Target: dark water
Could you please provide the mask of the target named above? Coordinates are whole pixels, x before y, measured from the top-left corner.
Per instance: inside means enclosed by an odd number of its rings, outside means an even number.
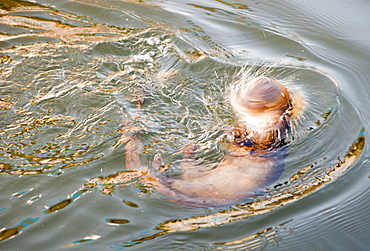
[[[369,209],[370,165],[368,159],[370,72],[370,3],[366,1],[220,1],[124,1],[96,0],[74,1],[61,0],[29,1],[3,0],[0,4],[0,157],[1,187],[0,204],[0,250],[57,250],[66,249],[91,250],[367,250],[370,245]],[[236,119],[224,96],[241,71],[254,76],[263,75],[275,78],[303,94],[307,107],[294,124],[294,135],[290,141],[284,172],[265,194],[245,204],[213,209],[188,208],[164,199],[148,185],[134,178],[117,183],[110,180],[125,169],[124,143],[120,141],[122,125],[129,120],[141,134],[145,147],[142,161],[149,163],[159,153],[174,171],[179,171],[180,149],[190,141],[195,141],[201,146],[200,157],[213,164],[222,158],[221,144],[224,133]],[[144,96],[148,99],[141,109],[137,109],[137,101]]]

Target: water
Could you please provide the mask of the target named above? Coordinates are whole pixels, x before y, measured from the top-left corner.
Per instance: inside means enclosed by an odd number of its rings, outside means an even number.
[[[0,49],[0,113],[1,157],[0,164],[2,191],[0,198],[0,250],[57,250],[66,249],[89,250],[213,250],[366,250],[370,243],[368,222],[369,168],[367,139],[369,130],[368,90],[369,68],[369,3],[362,1],[282,1],[239,1],[144,1],[24,1],[7,0],[0,2]],[[128,120],[141,135],[145,148],[142,158],[145,163],[151,162],[156,154],[160,154],[174,173],[180,172],[181,148],[190,142],[197,142],[201,150],[197,155],[212,165],[222,159],[223,133],[235,123],[235,116],[224,96],[241,71],[253,75],[266,75],[277,79],[303,95],[308,106],[294,123],[294,134],[290,141],[284,172],[265,194],[245,204],[219,208],[201,208],[185,207],[165,199],[147,184],[134,177],[118,183],[109,179],[125,171],[124,143],[120,141],[122,127]],[[143,96],[147,102],[139,110],[137,104]]]

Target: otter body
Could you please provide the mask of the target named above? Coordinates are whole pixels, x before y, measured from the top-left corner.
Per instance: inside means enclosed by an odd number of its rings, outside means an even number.
[[[175,178],[171,177],[167,171],[150,171],[143,176],[151,178],[151,182],[159,192],[168,196],[173,200],[187,205],[208,206],[219,206],[230,205],[247,201],[251,197],[261,194],[262,190],[278,179],[284,168],[284,161],[286,154],[285,137],[290,131],[290,116],[291,102],[289,93],[285,87],[275,80],[268,78],[261,78],[254,81],[241,85],[230,93],[229,98],[232,106],[241,119],[241,125],[228,134],[229,143],[226,154],[221,162],[215,168],[206,168],[200,161],[189,157],[185,158],[182,164],[182,174]],[[141,165],[140,156],[143,147],[138,135],[133,135],[126,145],[126,166],[128,170],[138,170]],[[154,169],[161,165],[161,159],[155,159],[152,164]],[[186,155],[190,156],[192,150],[185,150]]]
[[[167,176],[157,175],[160,184],[157,188],[159,192],[169,195],[176,201],[186,205],[222,206],[235,204],[245,202],[249,198],[262,194],[262,189],[269,185],[278,178],[279,178],[284,169],[284,159],[286,155],[286,150],[282,148],[276,151],[265,153],[253,153],[242,156],[238,156],[227,154],[221,163],[214,169],[200,171],[193,167],[191,168],[183,167],[183,172],[180,178],[175,179]]]

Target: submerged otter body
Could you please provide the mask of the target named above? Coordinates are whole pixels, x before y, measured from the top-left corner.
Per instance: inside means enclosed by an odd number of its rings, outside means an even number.
[[[180,178],[175,179],[163,174],[156,175],[161,185],[156,188],[161,193],[171,196],[173,200],[185,205],[202,206],[224,206],[246,202],[249,198],[263,194],[263,189],[279,178],[284,169],[284,160],[286,156],[286,148],[277,149],[279,150],[263,153],[251,153],[245,156],[235,156],[228,153],[221,163],[214,169],[200,171],[195,169],[196,165],[189,168],[183,165],[183,172]]]
[[[284,168],[284,161],[286,153],[285,139],[291,128],[290,119],[291,100],[288,90],[276,80],[268,78],[260,78],[251,82],[241,85],[230,93],[229,98],[231,104],[236,113],[240,116],[241,122],[240,126],[228,133],[228,142],[227,152],[221,162],[215,167],[204,166],[199,160],[191,158],[191,150],[187,149],[183,151],[187,157],[182,162],[182,174],[174,179],[167,171],[153,171],[146,173],[144,178],[149,177],[157,191],[170,197],[170,199],[186,205],[207,206],[222,206],[245,202],[252,197],[261,194],[264,189],[279,178]],[[126,145],[126,166],[128,170],[138,170],[141,165],[140,156],[143,147],[138,135],[134,135]],[[161,166],[161,159],[155,159],[152,165],[155,170]]]

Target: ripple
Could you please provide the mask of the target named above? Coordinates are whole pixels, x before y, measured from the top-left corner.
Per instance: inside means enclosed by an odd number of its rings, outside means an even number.
[[[133,240],[130,243],[123,246],[127,247],[134,246],[150,240],[158,238],[164,235],[181,232],[190,232],[205,228],[219,226],[232,223],[240,220],[265,214],[277,209],[295,202],[307,196],[324,187],[328,182],[332,182],[354,165],[361,154],[365,144],[365,140],[361,132],[356,142],[351,146],[343,160],[331,167],[323,173],[319,174],[305,174],[313,166],[309,166],[304,170],[300,171],[297,175],[291,177],[290,181],[281,187],[256,201],[246,203],[227,210],[220,211],[216,213],[203,216],[197,216],[185,219],[174,219],[166,221],[159,225],[156,229],[160,231],[152,235]],[[224,245],[231,245],[233,249],[239,247],[239,243],[243,243],[254,238],[252,237],[246,237],[238,241],[228,243]],[[256,234],[261,235],[267,232],[276,233],[269,228]],[[301,181],[302,176],[304,178],[302,183],[296,181]],[[249,245],[248,243],[242,245]]]
[[[125,219],[107,219],[105,220],[109,223],[107,224],[116,225],[121,225],[130,223],[130,221]]]
[[[109,243],[116,249],[134,246],[163,249],[163,243],[174,249],[253,249],[283,247],[312,247],[332,249],[352,246],[364,249],[369,241],[367,231],[361,221],[366,222],[366,192],[337,196],[332,204],[328,202],[333,190],[343,191],[357,182],[356,175],[366,167],[368,125],[367,98],[367,55],[365,26],[350,27],[356,16],[337,11],[339,3],[329,11],[326,3],[312,2],[309,9],[300,3],[274,3],[270,1],[245,5],[220,1],[207,2],[202,5],[170,2],[156,3],[161,6],[125,1],[108,1],[89,3],[62,1],[49,6],[23,1],[9,1],[1,4],[0,107],[0,174],[4,182],[3,207],[0,211],[8,223],[0,232],[0,240],[7,241],[14,237],[36,249],[36,240],[55,239],[50,248],[94,245],[103,249]],[[297,100],[293,135],[290,139],[284,174],[263,194],[244,204],[218,209],[203,209],[185,208],[159,197],[150,184],[140,180],[140,173],[125,171],[121,127],[129,121],[141,132],[145,148],[142,158],[144,163],[150,163],[159,153],[174,173],[181,171],[181,147],[194,141],[201,147],[196,157],[208,163],[216,163],[222,160],[224,133],[238,121],[225,98],[229,89],[243,73],[250,78],[263,75],[275,78],[287,85]],[[358,17],[357,25],[367,16],[363,14]],[[326,239],[317,241],[315,233]],[[13,181],[22,181],[22,187]],[[311,217],[303,217],[313,211]],[[358,9],[351,5],[348,10]],[[338,28],[338,23],[347,28]]]
[[[1,229],[0,234],[0,241],[2,241],[15,237],[15,235],[20,234],[23,229],[35,223],[40,219],[38,218],[28,218],[20,222],[17,226],[10,228],[5,228]]]

